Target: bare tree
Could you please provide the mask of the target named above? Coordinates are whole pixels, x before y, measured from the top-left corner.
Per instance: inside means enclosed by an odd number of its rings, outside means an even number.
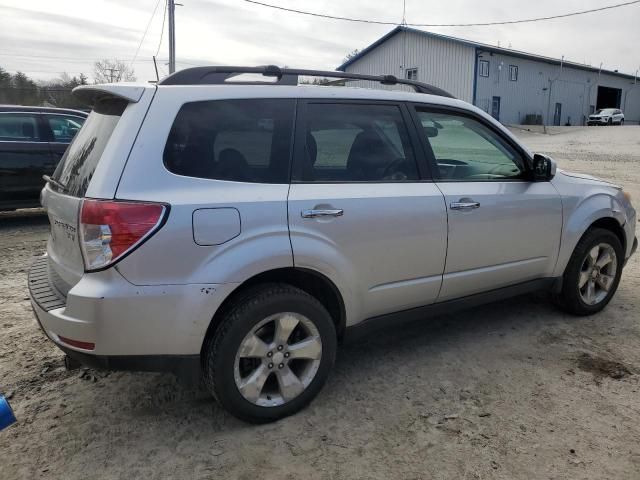
[[[71,94],[74,87],[82,85],[87,85],[88,81],[87,76],[82,73],[77,77],[72,76],[64,71],[59,77],[51,80],[37,82],[40,90],[42,101],[45,106],[54,106],[68,108],[82,108],[87,106]]]
[[[94,77],[95,83],[110,83],[126,81],[135,81],[136,79],[134,70],[123,61],[116,59],[103,59],[94,63]]]
[[[357,56],[360,52],[358,49],[354,49],[354,50],[348,53],[344,58],[343,62],[345,62]]]

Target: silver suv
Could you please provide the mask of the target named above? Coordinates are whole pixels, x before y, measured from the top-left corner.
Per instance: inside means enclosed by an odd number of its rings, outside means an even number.
[[[156,84],[78,86],[74,93],[95,106],[41,195],[52,226],[46,254],[31,267],[29,282],[32,305],[44,333],[75,363],[111,369],[161,371],[200,375],[222,406],[239,418],[256,423],[274,420],[299,411],[318,394],[333,364],[338,343],[386,324],[400,329],[403,321],[428,319],[437,313],[536,290],[548,290],[565,310],[582,316],[604,309],[616,290],[625,263],[637,246],[635,235],[636,213],[621,188],[589,176],[557,171],[551,158],[533,154],[506,129],[482,111],[434,87],[409,80],[342,73],[262,68],[201,67],[181,71]],[[297,85],[298,75],[313,75],[412,87],[417,92]],[[247,71],[273,83],[239,80]]]
[[[608,108],[604,109],[599,109],[594,113],[589,116],[587,123],[589,126],[594,125],[624,125],[625,118],[623,113],[621,110],[612,108]]]

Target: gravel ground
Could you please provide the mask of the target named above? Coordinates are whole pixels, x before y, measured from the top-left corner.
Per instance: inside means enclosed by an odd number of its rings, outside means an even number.
[[[141,478],[338,479],[368,478],[437,479],[640,479],[640,300],[640,255],[629,261],[616,297],[602,314],[587,318],[572,318],[557,311],[543,295],[523,297],[414,325],[342,348],[327,386],[309,408],[295,416],[267,426],[248,426],[224,413],[205,392],[180,385],[169,375],[96,372],[91,370],[64,371],[62,355],[36,327],[27,296],[26,279],[28,265],[44,250],[48,227],[45,215],[36,210],[0,214],[0,390],[10,397],[19,423],[0,433],[0,478],[121,479]],[[564,169],[590,173],[625,185],[640,205],[640,126],[616,128],[560,128],[547,135],[514,130],[533,149],[551,154]]]

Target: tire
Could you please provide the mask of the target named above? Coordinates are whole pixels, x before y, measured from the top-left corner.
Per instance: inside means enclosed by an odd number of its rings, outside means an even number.
[[[624,119],[621,119],[620,123],[619,124],[620,126],[624,126]]]
[[[556,300],[560,307],[569,313],[581,316],[594,314],[602,310],[609,302],[615,293],[619,284],[622,272],[624,253],[622,245],[618,237],[608,229],[594,228],[587,231],[577,245],[564,271],[562,289]],[[606,252],[613,257],[612,261],[604,265]],[[595,262],[588,259],[596,252],[595,247],[598,247]],[[601,283],[607,286],[608,290],[604,289]],[[589,290],[592,282],[594,290]],[[594,268],[599,264],[603,267]],[[593,297],[588,293],[593,292]],[[605,277],[611,279],[605,281]],[[595,275],[592,270],[596,270]]]
[[[317,299],[303,291],[287,284],[273,283],[251,288],[239,295],[223,313],[223,318],[213,337],[206,342],[203,354],[203,373],[206,386],[222,406],[230,413],[240,419],[252,423],[264,423],[277,420],[293,414],[305,407],[321,390],[334,363],[337,345],[336,329],[330,314]],[[309,345],[303,352],[294,346]],[[306,355],[310,358],[292,358],[299,355]]]
[[[613,125],[613,121],[612,118],[609,118],[608,123],[609,126]]]

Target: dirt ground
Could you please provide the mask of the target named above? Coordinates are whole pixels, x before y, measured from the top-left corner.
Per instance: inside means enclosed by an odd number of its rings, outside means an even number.
[[[33,318],[27,295],[26,278],[28,265],[43,252],[48,229],[47,219],[39,210],[0,214],[0,391],[9,396],[19,422],[0,433],[0,478],[111,479],[207,478],[244,479],[356,479],[639,479],[640,471],[640,254],[627,265],[618,293],[605,311],[590,318],[573,318],[560,313],[541,295],[519,298],[428,321],[342,348],[333,375],[317,399],[302,413],[274,424],[259,426],[246,425],[222,411],[206,392],[181,386],[171,375],[64,371],[62,355],[39,330]],[[590,173],[625,185],[640,207],[640,126],[556,129],[551,136],[514,130],[533,149],[551,154],[564,169]]]

